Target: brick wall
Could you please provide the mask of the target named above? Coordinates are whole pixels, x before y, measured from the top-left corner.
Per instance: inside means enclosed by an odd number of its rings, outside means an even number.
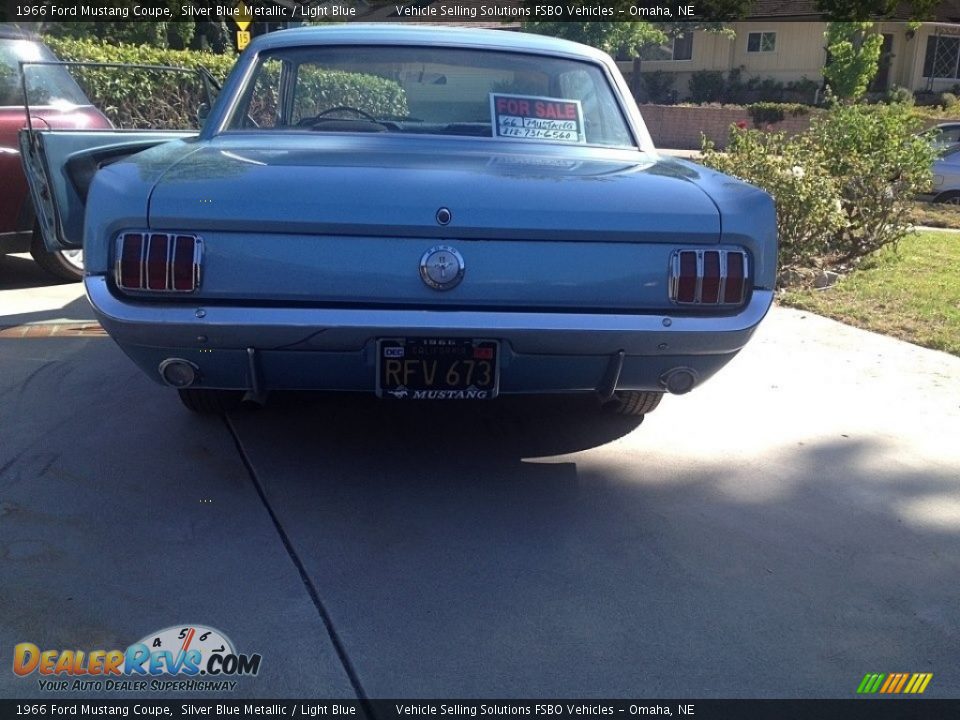
[[[660,148],[697,149],[701,148],[701,132],[721,148],[726,145],[730,125],[742,121],[752,128],[753,122],[746,108],[737,106],[714,107],[708,106],[679,106],[640,104],[639,108],[655,145]],[[792,135],[809,128],[810,114],[795,117],[787,114],[784,120],[771,126],[774,131],[784,131]],[[820,111],[811,109],[812,114]]]
[[[657,148],[678,149],[701,149],[701,132],[712,140],[719,149],[725,147],[729,134],[730,125],[742,121],[753,128],[753,121],[745,107],[735,106],[716,107],[710,106],[681,106],[646,104],[638,104],[639,109]],[[772,125],[772,131],[783,131],[791,135],[807,130],[812,116],[823,111],[812,108],[808,114],[794,117],[787,113],[783,121]],[[921,129],[927,129],[941,123],[958,121],[941,119],[924,119]]]

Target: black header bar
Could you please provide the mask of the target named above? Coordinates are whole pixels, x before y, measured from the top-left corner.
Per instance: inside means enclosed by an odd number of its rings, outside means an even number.
[[[411,22],[509,25],[528,21],[565,22],[603,21],[618,22],[704,23],[743,20],[762,22],[781,21],[817,21],[829,19],[818,11],[816,2],[800,0],[761,4],[747,0],[541,0],[371,0],[245,0],[246,11],[240,9],[238,0],[3,0],[0,10],[0,21],[23,23],[119,21],[141,22],[160,21],[231,21],[238,19],[264,23],[355,22]],[[948,0],[928,18],[913,15],[911,3],[901,3],[893,20],[920,19],[943,20],[942,14],[955,5],[960,15],[960,0]]]
[[[296,718],[334,720],[420,720],[434,718],[445,720],[509,720],[520,718],[535,720],[600,720],[610,718],[637,720],[668,717],[695,720],[928,720],[960,717],[960,700],[866,698],[843,700],[706,700],[684,699],[588,700],[541,699],[537,700],[246,700],[239,699],[209,700],[200,698],[183,700],[115,699],[107,697],[86,699],[0,700],[0,716],[6,720],[21,718],[90,718],[117,717],[156,718]]]

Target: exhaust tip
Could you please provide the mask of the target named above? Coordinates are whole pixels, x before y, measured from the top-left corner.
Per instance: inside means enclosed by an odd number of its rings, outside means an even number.
[[[168,358],[160,363],[158,370],[164,382],[169,385],[176,388],[185,388],[190,386],[196,382],[199,376],[198,367],[189,361],[179,358]]]
[[[663,374],[660,379],[660,383],[670,394],[681,395],[687,393],[693,389],[697,382],[697,376],[695,371],[689,368],[682,367],[672,369]]]

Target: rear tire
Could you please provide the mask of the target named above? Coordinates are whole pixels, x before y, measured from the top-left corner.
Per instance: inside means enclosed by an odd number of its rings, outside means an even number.
[[[39,229],[35,229],[31,242],[30,253],[37,264],[44,270],[62,280],[73,282],[78,282],[83,280],[83,250],[61,251],[50,252],[46,249]],[[69,257],[64,253],[70,253]]]
[[[955,205],[960,205],[960,191],[947,191],[935,197],[934,202]]]
[[[629,416],[643,416],[657,408],[663,397],[664,392],[640,391],[622,391],[615,394],[613,399],[603,407],[614,414]]]
[[[224,390],[210,389],[184,388],[178,390],[180,399],[184,406],[194,412],[202,414],[222,414],[237,409],[240,405],[245,392],[238,390]]]

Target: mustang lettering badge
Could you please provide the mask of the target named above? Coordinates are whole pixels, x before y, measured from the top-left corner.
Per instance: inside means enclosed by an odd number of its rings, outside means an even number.
[[[420,274],[424,283],[435,290],[449,290],[459,284],[463,277],[465,269],[463,258],[457,250],[449,246],[440,245],[429,249],[422,257],[420,263]]]

